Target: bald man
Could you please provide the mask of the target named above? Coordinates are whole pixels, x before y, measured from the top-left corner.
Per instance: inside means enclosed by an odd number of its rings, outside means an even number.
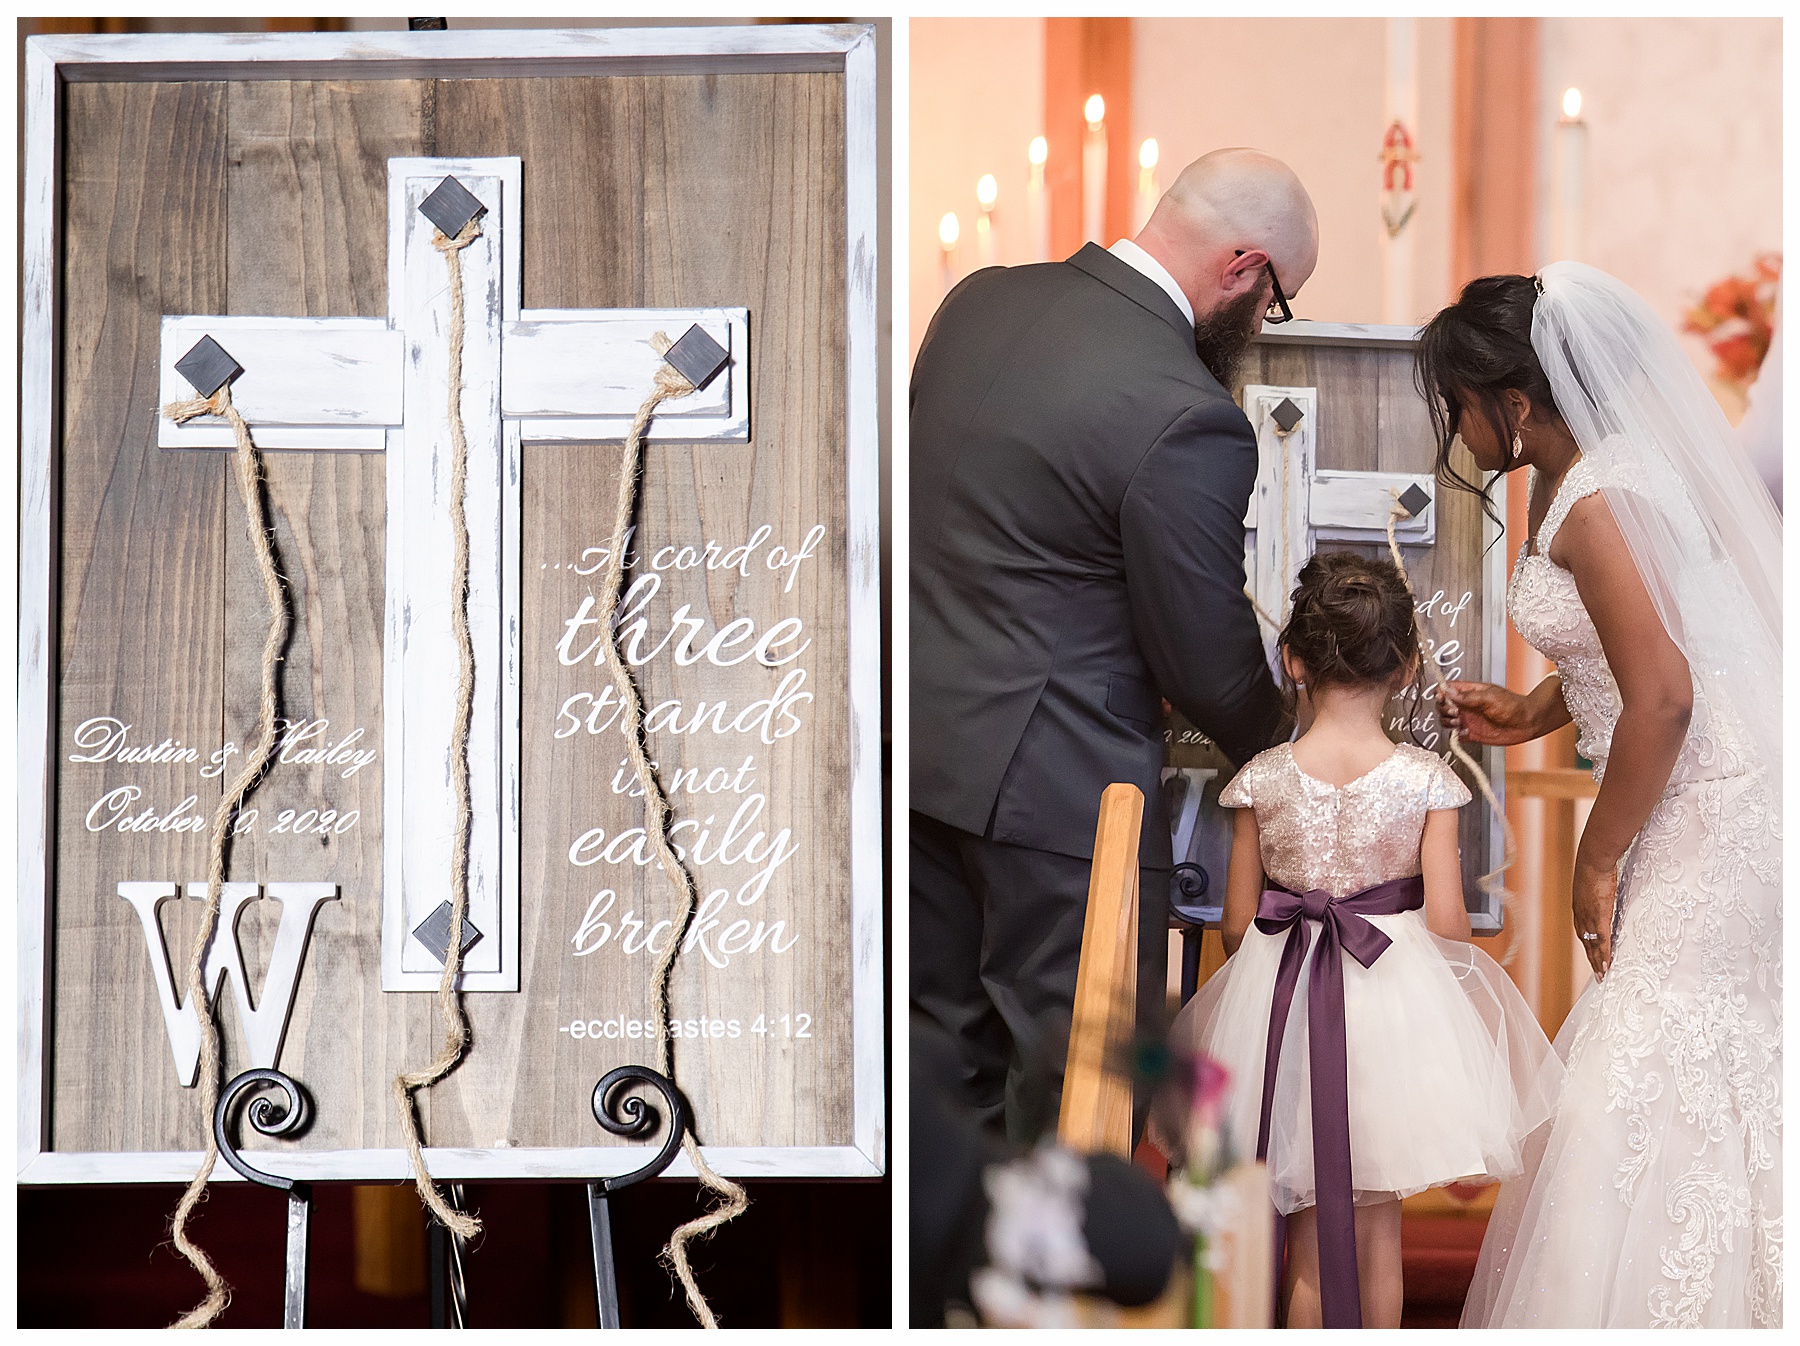
[[[935,315],[915,362],[911,393],[911,996],[960,1046],[965,1090],[987,1124],[1021,1142],[1055,1126],[1100,796],[1109,783],[1130,782],[1143,791],[1137,1004],[1143,1030],[1163,1030],[1171,840],[1160,788],[1163,697],[1240,763],[1287,733],[1245,585],[1243,520],[1258,464],[1253,431],[1230,395],[1235,368],[1267,311],[1278,315],[1315,268],[1317,223],[1307,192],[1286,165],[1254,150],[1209,153],[1182,172],[1135,241],[1085,247],[1066,262],[978,271],[955,288]]]

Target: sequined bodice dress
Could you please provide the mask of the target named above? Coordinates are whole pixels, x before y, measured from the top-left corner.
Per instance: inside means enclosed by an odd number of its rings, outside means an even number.
[[[1422,909],[1365,917],[1392,942],[1368,967],[1347,956],[1342,959],[1352,1190],[1358,1204],[1387,1200],[1456,1181],[1500,1177],[1520,1170],[1523,1138],[1548,1116],[1562,1072],[1544,1036],[1504,971],[1469,943],[1431,935]],[[1404,743],[1357,779],[1338,786],[1307,775],[1285,743],[1256,756],[1221,793],[1221,805],[1254,811],[1266,876],[1296,892],[1323,890],[1339,898],[1421,872],[1421,840],[1430,812],[1464,807],[1471,793],[1447,764],[1423,749]],[[1236,953],[1202,988],[1177,1019],[1173,1034],[1223,1064],[1231,1076],[1228,1125],[1235,1144],[1253,1150],[1258,1133],[1272,1001],[1287,933],[1265,933],[1252,924]],[[1304,919],[1309,945],[1280,1046],[1271,1106],[1268,1169],[1274,1202],[1285,1215],[1316,1203],[1308,1044],[1308,971],[1320,945],[1317,920]]]

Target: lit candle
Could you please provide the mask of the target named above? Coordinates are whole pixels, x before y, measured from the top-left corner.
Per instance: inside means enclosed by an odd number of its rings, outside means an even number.
[[[980,265],[985,267],[994,266],[997,243],[994,231],[993,213],[997,197],[997,181],[993,174],[984,174],[979,180],[977,186],[977,199],[981,210],[976,225]]]
[[[1028,153],[1030,168],[1027,192],[1027,217],[1031,254],[1029,260],[1035,262],[1048,261],[1050,254],[1046,184],[1047,138],[1039,135],[1030,142]]]
[[[1090,242],[1104,242],[1107,159],[1107,141],[1104,123],[1105,105],[1101,94],[1090,96],[1085,105],[1086,133],[1083,146],[1082,173],[1084,239]]]
[[[1387,18],[1386,127],[1382,158],[1382,197],[1383,321],[1392,325],[1416,322],[1414,291],[1414,230],[1407,228],[1418,196],[1412,189],[1415,157],[1410,143],[1418,123],[1416,30],[1413,17]]]
[[[960,234],[960,225],[955,213],[946,213],[941,219],[938,231],[942,256],[941,277],[941,287],[946,296],[955,283],[954,264],[954,254]]]
[[[1581,118],[1582,98],[1579,89],[1572,87],[1565,91],[1562,102],[1562,112],[1555,129],[1551,230],[1551,260],[1581,260],[1585,247],[1585,165],[1587,154],[1587,126]]]
[[[1156,169],[1159,161],[1159,144],[1153,137],[1142,142],[1138,155],[1140,169],[1138,181],[1136,217],[1134,223],[1134,233],[1143,229],[1154,208],[1159,195]]]

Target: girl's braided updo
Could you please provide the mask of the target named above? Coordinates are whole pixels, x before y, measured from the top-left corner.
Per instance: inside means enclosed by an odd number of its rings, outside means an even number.
[[[1410,593],[1397,568],[1388,559],[1374,559],[1347,551],[1314,555],[1301,570],[1291,600],[1291,611],[1278,641],[1303,667],[1310,687],[1389,684],[1412,668],[1420,652]],[[1284,683],[1291,682],[1283,668]]]

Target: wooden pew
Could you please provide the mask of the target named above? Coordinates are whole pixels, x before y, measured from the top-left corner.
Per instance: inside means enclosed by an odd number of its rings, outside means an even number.
[[[1129,1161],[1132,1151],[1132,1083],[1128,1068],[1136,1014],[1139,841],[1144,809],[1144,795],[1133,785],[1115,782],[1102,794],[1057,1135],[1062,1144],[1086,1153],[1109,1152]],[[1273,1219],[1263,1165],[1246,1162],[1224,1177],[1243,1213],[1241,1226],[1224,1239],[1213,1291],[1215,1325],[1227,1327],[1268,1327],[1271,1319]],[[1186,1326],[1193,1293],[1192,1268],[1178,1264],[1162,1299],[1140,1309],[1120,1309],[1083,1296],[1084,1325],[1157,1328]]]
[[[1109,1152],[1127,1160],[1131,1158],[1132,1081],[1118,1069],[1128,1053],[1135,1027],[1139,880],[1138,849],[1144,806],[1143,794],[1133,785],[1115,782],[1102,793],[1057,1134],[1062,1144],[1086,1153]]]

